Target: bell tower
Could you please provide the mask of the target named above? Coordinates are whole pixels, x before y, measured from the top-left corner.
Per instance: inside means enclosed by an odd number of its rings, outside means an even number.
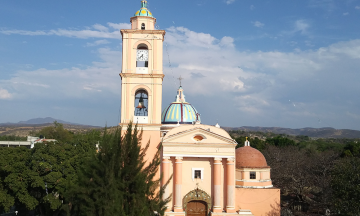
[[[147,0],[141,0],[141,7],[130,20],[131,24],[131,29],[121,29],[122,41],[122,70],[120,74],[121,80],[121,119],[120,124],[125,130],[129,122],[137,123],[139,127],[143,129],[143,142],[147,143],[151,136],[151,141],[159,139],[157,145],[160,141],[161,113],[162,96],[163,66],[163,45],[165,30],[156,30],[155,27],[156,20],[147,8]]]

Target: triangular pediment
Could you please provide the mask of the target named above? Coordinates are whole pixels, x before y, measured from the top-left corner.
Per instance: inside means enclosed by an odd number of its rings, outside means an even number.
[[[169,133],[171,134],[165,136],[163,140],[163,145],[180,144],[194,144],[202,146],[205,145],[221,145],[234,146],[237,144],[235,140],[231,139],[229,136],[227,137],[222,134],[218,133],[217,132],[217,131],[212,128],[208,128],[208,129],[200,127],[193,127],[195,128],[187,129],[182,131],[178,131],[175,133]]]

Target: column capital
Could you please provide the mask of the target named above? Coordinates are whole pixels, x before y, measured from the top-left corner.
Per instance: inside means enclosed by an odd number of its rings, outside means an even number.
[[[234,162],[235,160],[235,158],[233,157],[227,158],[227,161],[230,162]]]
[[[222,158],[220,157],[214,157],[214,160],[217,160],[222,161]]]
[[[165,160],[169,160],[170,158],[170,156],[165,156],[161,159]]]
[[[183,157],[177,156],[174,158],[177,160],[183,160]]]

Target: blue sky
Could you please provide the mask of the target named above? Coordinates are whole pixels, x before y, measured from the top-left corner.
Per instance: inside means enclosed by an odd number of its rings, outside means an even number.
[[[310,127],[329,127],[360,130],[360,72],[360,0],[192,0],[175,1],[149,0],[148,8],[157,19],[157,28],[166,30],[164,46],[164,58],[163,109],[174,100],[177,86],[176,77],[184,76],[183,85],[187,101],[193,104],[200,113],[204,124],[219,124],[223,126],[271,126],[295,128]],[[121,81],[119,74],[121,70],[121,36],[118,29],[130,27],[129,19],[140,7],[140,0],[125,1],[48,1],[2,0],[0,4],[0,122],[16,122],[38,117],[51,117],[77,123],[103,126],[117,124],[119,120]]]

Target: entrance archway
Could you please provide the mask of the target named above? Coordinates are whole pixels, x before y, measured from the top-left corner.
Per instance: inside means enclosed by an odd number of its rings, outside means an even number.
[[[207,214],[207,203],[203,201],[191,201],[187,203],[186,212],[186,216],[206,216]]]
[[[186,216],[206,216],[210,212],[211,204],[211,197],[204,191],[198,188],[196,188],[185,195],[183,199],[183,207],[186,213]]]

